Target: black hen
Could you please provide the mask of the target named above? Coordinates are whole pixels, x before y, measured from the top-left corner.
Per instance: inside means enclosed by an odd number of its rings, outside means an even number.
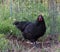
[[[39,15],[37,19],[34,23],[26,21],[20,21],[22,22],[16,21],[15,20],[14,25],[16,25],[16,27],[20,30],[21,30],[23,37],[28,40],[32,42],[36,42],[39,37],[43,36],[46,31],[46,27],[45,22],[42,15]]]

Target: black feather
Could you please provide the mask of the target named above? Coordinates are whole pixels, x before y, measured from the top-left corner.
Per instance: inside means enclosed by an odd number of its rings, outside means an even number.
[[[42,15],[39,15],[37,19],[34,23],[26,21],[20,21],[22,22],[16,21],[14,23],[19,30],[21,30],[23,37],[28,40],[32,42],[36,42],[39,37],[43,36],[46,31],[46,27],[44,19]]]

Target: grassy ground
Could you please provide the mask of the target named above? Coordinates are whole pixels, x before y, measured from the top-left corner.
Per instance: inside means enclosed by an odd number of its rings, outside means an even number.
[[[0,49],[0,52],[60,52],[60,42],[56,43],[55,42],[52,43],[53,42],[47,41],[42,43],[42,42],[39,42],[39,44],[38,44],[38,48],[34,46],[33,46],[34,45],[26,42],[26,41],[17,40],[16,37],[8,38],[7,40],[8,40],[8,43],[6,43],[7,41],[3,42],[4,43],[4,47],[3,47],[4,49]],[[2,41],[5,40],[3,39]],[[6,39],[6,38],[5,38]]]
[[[50,46],[50,47],[48,46],[48,47],[42,46],[42,48],[39,47],[37,48],[37,47],[33,47],[31,44],[23,43],[19,41],[19,42],[17,40],[11,41],[11,40],[9,41],[9,46],[11,46],[5,50],[4,50],[6,52],[7,51],[7,52],[60,52],[60,43],[56,45],[55,44]],[[10,48],[11,47],[11,48]],[[2,51],[3,51],[3,50]]]

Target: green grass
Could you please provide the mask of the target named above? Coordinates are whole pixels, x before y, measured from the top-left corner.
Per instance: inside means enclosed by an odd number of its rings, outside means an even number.
[[[42,13],[44,17],[46,23],[47,30],[46,30],[46,35],[48,35],[50,33],[50,30],[51,28],[50,28],[50,20],[51,20],[51,18],[49,18],[48,9],[47,6],[44,5],[39,2],[37,3],[37,2],[35,2],[35,0],[33,1],[32,0],[30,1],[29,0],[27,1],[27,0],[23,2],[23,0],[19,0],[19,5],[17,0],[12,4],[12,16],[10,16],[10,4],[8,5],[5,2],[4,5],[0,4],[0,49],[2,52],[7,52],[7,50],[12,50],[13,49],[14,51],[18,52],[19,49],[22,52],[26,51],[26,52],[29,51],[30,49],[29,49],[23,46],[23,45],[18,44],[18,42],[15,42],[15,44],[13,43],[13,41],[10,41],[7,39],[5,38],[5,36],[10,34],[17,36],[17,37],[21,37],[21,32],[13,25],[14,19],[18,20],[18,21],[31,21],[31,22],[34,22],[37,19],[38,15]],[[57,21],[57,27],[56,30],[57,30],[57,32],[59,32],[60,33],[60,15],[59,14],[56,20]],[[55,47],[51,47],[51,49],[50,50],[52,50],[52,52],[60,52],[60,48],[58,47],[55,48]],[[48,50],[48,48],[45,49],[44,46],[43,49],[41,49],[41,52],[45,52],[46,49]],[[44,41],[45,38],[46,36],[43,37],[43,38],[41,38],[42,41]],[[33,49],[34,52],[37,52],[38,49]],[[60,41],[60,35],[58,39]],[[27,50],[24,49],[27,49]],[[15,45],[15,44],[17,44]],[[0,2],[1,2],[1,1]],[[54,49],[53,48],[54,48]],[[12,51],[11,52],[12,52]]]

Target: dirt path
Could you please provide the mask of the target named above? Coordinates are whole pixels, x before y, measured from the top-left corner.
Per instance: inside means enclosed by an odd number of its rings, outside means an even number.
[[[17,40],[16,37],[11,37],[13,38],[8,38],[9,41],[7,51],[5,50],[3,51],[8,52],[60,52],[60,42],[57,43],[53,42],[53,43],[50,41],[43,42],[39,42],[38,46],[39,47],[33,46],[33,44],[28,43],[25,41]]]
[[[60,52],[60,43],[56,44],[52,44],[52,46],[50,43],[50,45],[46,43],[45,43],[43,46],[40,42],[38,46],[40,46],[38,48],[33,46],[34,45],[24,42],[15,40],[13,41],[14,40],[9,40],[9,45],[11,45],[11,49],[8,50],[8,52]]]

